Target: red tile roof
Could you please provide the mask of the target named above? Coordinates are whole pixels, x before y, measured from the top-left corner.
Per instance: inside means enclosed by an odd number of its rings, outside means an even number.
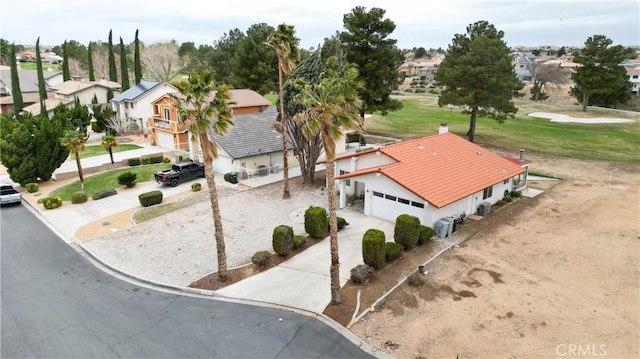
[[[336,177],[335,179],[350,178],[375,172],[381,173],[434,206],[440,208],[493,185],[524,172],[524,168],[513,162],[452,133],[447,133],[403,142],[381,147],[379,151],[397,161],[396,163],[356,171]],[[367,151],[339,157],[339,159],[363,155],[372,151]]]

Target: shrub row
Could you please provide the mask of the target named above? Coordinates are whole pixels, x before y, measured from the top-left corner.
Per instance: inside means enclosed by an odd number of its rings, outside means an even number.
[[[170,159],[163,157],[165,156],[159,155],[161,156],[147,156],[140,158],[131,158],[127,160],[129,166],[136,166],[141,165],[162,163],[166,163],[170,162]]]

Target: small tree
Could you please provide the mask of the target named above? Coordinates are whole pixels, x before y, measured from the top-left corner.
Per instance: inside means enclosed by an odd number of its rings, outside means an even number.
[[[80,133],[74,130],[66,130],[63,136],[60,140],[60,144],[65,147],[66,147],[69,152],[74,154],[76,161],[79,177],[81,184],[81,190],[84,191],[84,182],[83,175],[79,153],[85,148],[86,136],[82,133]]]
[[[116,137],[111,135],[106,135],[102,136],[102,144],[104,147],[108,152],[110,156],[110,160],[113,167],[114,164],[113,153],[112,151],[113,147],[117,146],[118,144]]]

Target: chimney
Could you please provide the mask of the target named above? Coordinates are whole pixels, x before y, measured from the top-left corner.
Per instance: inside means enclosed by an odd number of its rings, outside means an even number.
[[[520,149],[519,152],[519,162],[524,162],[524,149]]]
[[[448,133],[448,127],[446,122],[442,122],[444,123],[441,123],[438,131],[438,134],[441,134]]]

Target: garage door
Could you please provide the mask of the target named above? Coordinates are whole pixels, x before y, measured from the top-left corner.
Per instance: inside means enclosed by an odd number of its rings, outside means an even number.
[[[161,147],[170,149],[174,149],[174,142],[173,135],[168,133],[160,132],[158,132],[157,136],[158,140],[158,144],[157,145]]]
[[[396,197],[378,193],[379,192],[374,192],[374,194],[371,198],[372,202],[371,211],[371,215],[374,217],[386,220],[390,222],[395,222],[398,215],[403,214],[407,214],[418,217],[419,219],[423,217],[424,213],[424,209],[413,206],[405,203],[399,202]],[[382,197],[378,196],[382,194]]]

